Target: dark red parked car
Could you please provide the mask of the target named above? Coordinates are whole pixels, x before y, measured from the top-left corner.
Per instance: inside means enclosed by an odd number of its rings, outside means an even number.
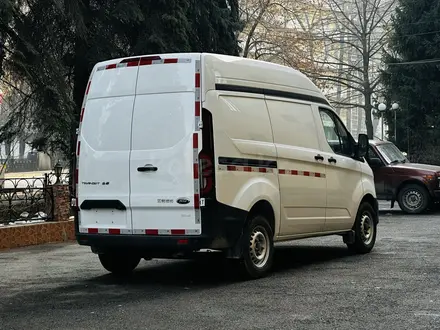
[[[405,155],[392,143],[387,141],[370,141],[370,147],[367,160],[374,172],[376,192],[378,200],[390,200],[392,208],[396,200],[404,212],[412,214],[418,214],[424,212],[436,202],[440,201],[440,166],[429,165],[425,164],[417,164],[409,162]]]

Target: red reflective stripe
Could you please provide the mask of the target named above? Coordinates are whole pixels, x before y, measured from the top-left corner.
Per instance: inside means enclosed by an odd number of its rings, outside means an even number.
[[[91,83],[91,81],[89,81],[88,84],[86,91],[86,95],[88,95],[90,89]]]
[[[172,229],[171,231],[171,235],[185,235],[185,230],[183,229]]]
[[[145,231],[146,235],[158,235],[159,233],[157,229],[148,229]]]
[[[80,124],[83,120],[85,110],[85,108],[83,108],[81,109],[80,118]]]
[[[201,82],[201,78],[200,73],[196,73],[195,76],[195,86],[196,88],[200,88]]]
[[[152,64],[153,60],[145,59],[146,60],[142,59],[141,60],[139,63],[139,66],[150,65]]]
[[[199,134],[195,133],[193,135],[193,147],[194,149],[198,149],[198,135]]]
[[[301,172],[297,170],[293,170],[279,169],[278,172],[280,174],[287,174],[295,176],[306,176],[311,177],[324,178],[325,176],[326,175],[322,173],[318,173],[307,171],[305,171]]]
[[[267,169],[265,168],[259,168],[259,172],[262,173],[266,173],[267,171]]]
[[[88,233],[91,234],[97,234],[98,232],[98,228],[88,228]]]
[[[121,232],[121,230],[119,229],[109,229],[109,234],[114,235],[119,235]]]
[[[228,172],[229,171],[236,171],[237,168],[235,167],[237,166],[229,165],[227,167]]]
[[[143,58],[142,56],[140,60],[143,61],[150,61],[161,60],[161,57],[159,56],[144,56]]]
[[[74,180],[75,184],[77,184],[79,179],[79,169],[77,168],[75,169],[75,173]]]
[[[199,179],[199,165],[195,163],[193,165],[194,179]]]
[[[111,69],[115,69],[117,66],[117,64],[109,64],[111,65],[107,65],[105,69],[107,70]]]
[[[164,64],[178,63],[178,59],[176,58],[172,58],[168,59],[164,59]]]
[[[252,171],[252,167],[245,167],[242,169],[246,172],[251,172]]]
[[[188,242],[188,239],[179,239],[177,242],[177,244],[181,245],[185,245],[188,244],[189,240]]]
[[[194,197],[194,207],[195,209],[199,209],[200,207],[200,196],[197,194],[195,194]]]
[[[79,140],[77,143],[77,153],[76,153],[78,157],[80,154],[80,149],[81,143]]]
[[[195,116],[198,117],[200,116],[200,104],[201,106],[200,102],[195,102]]]

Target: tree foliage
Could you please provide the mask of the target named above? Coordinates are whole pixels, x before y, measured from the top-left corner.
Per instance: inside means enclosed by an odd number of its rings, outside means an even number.
[[[0,129],[0,142],[17,134],[19,130],[28,129],[35,133],[35,142],[41,147],[60,150],[68,157],[74,149],[75,131],[89,74],[95,63],[112,58],[143,54],[200,51],[237,55],[239,51],[237,37],[240,27],[238,8],[238,0],[0,0],[0,43],[1,76],[0,86],[9,86],[9,90],[20,96],[20,106],[11,110],[9,119]]]
[[[405,0],[400,0],[399,5],[393,18],[393,32],[388,51],[385,56],[386,68],[382,76],[383,82],[387,89],[388,98],[399,103],[400,107],[397,116],[397,144],[404,150],[408,150],[413,159],[421,161],[433,161],[440,162],[439,152],[437,151],[437,159],[427,159],[440,145],[440,57],[440,0],[421,0],[417,1]],[[391,125],[390,134],[394,135],[394,123],[393,116],[389,116],[388,121]]]
[[[246,57],[278,63],[309,72],[315,72],[313,58],[323,52],[324,44],[313,36],[322,24],[323,17],[321,8],[323,0],[280,0],[276,1],[270,0],[240,0],[240,15],[245,27],[240,36],[241,45],[243,50],[242,55]]]

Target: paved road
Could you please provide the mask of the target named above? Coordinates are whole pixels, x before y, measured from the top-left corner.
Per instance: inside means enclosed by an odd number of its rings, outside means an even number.
[[[202,262],[180,261],[162,261],[143,262],[130,280],[115,280],[103,270],[88,249],[72,244],[26,248],[0,254],[0,329],[238,329],[440,329],[440,256],[439,251],[440,215],[408,216],[395,212],[381,217],[379,240],[374,252],[365,256],[350,256],[338,237],[328,237],[280,245],[276,252],[275,272],[269,277],[258,281],[238,282],[230,273],[230,269]]]

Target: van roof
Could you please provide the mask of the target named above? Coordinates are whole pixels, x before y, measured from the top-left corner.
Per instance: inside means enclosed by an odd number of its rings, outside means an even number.
[[[282,90],[283,87],[299,89],[304,93],[323,97],[321,90],[305,75],[298,70],[285,66],[273,63],[257,60],[233,56],[205,53],[203,55],[207,64],[215,69],[217,83],[223,78],[227,78],[239,81],[253,82],[263,84],[268,84],[275,85]]]
[[[242,85],[259,88],[270,88],[288,92],[295,92],[309,95],[321,98],[327,100],[320,89],[305,75],[298,70],[285,66],[273,63],[235,56],[224,55],[209,53],[168,53],[166,54],[155,54],[132,56],[131,58],[149,56],[159,56],[163,58],[189,57],[200,56],[205,60],[205,67],[210,68],[215,74],[215,83],[225,84]],[[102,66],[121,62],[124,58],[118,58],[98,63],[95,68]]]

